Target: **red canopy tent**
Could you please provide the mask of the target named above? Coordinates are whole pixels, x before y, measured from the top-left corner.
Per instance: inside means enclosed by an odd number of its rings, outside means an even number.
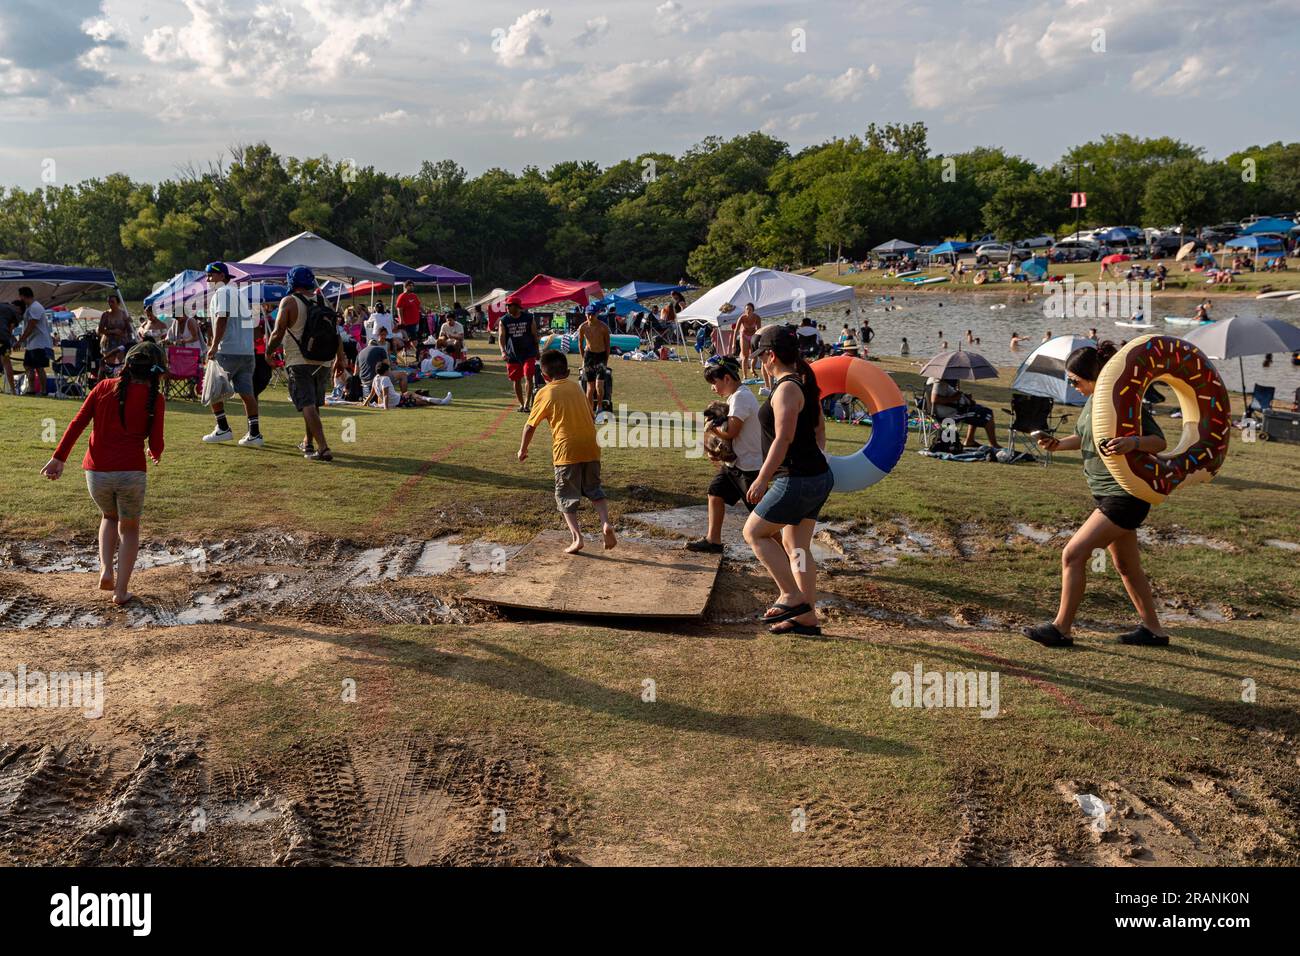
[[[559,301],[572,301],[583,307],[591,300],[600,298],[605,294],[598,281],[569,280],[538,274],[522,286],[491,304],[488,309],[490,318],[496,318],[505,313],[507,303],[512,299],[518,299],[522,308],[526,309]]]

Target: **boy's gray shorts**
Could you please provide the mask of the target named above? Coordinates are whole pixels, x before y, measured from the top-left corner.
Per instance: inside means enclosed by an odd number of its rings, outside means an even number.
[[[600,460],[554,467],[555,477],[555,497],[558,509],[562,512],[573,513],[579,509],[581,498],[585,497],[593,501],[603,500],[606,496],[600,483]]]

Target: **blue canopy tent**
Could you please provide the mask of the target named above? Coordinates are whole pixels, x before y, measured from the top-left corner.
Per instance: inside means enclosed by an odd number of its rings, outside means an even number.
[[[17,298],[19,288],[30,287],[38,301],[47,307],[61,305],[101,290],[116,290],[117,284],[113,270],[73,266],[67,266],[21,260],[0,260],[0,301],[11,301]]]
[[[1285,252],[1285,242],[1280,236],[1274,235],[1257,234],[1240,236],[1231,240],[1225,244],[1225,252],[1230,249],[1244,249],[1252,251],[1255,255],[1254,268],[1258,268],[1262,260],[1272,259]]]
[[[1300,228],[1294,221],[1278,218],[1267,218],[1255,221],[1242,230],[1242,236],[1249,236],[1270,233],[1285,235]]]
[[[653,298],[669,295],[675,292],[686,292],[697,288],[689,285],[681,285],[636,281],[632,281],[614,290],[610,295],[638,301]]]
[[[144,306],[151,306],[160,314],[170,315],[183,304],[185,289],[202,278],[204,274],[196,270],[187,269],[177,273],[165,282],[156,284],[152,293],[143,299]]]
[[[944,256],[951,256],[955,259],[958,254],[972,248],[975,244],[965,242],[953,241],[949,240],[942,243],[929,250],[928,255],[930,261],[934,261],[936,258]]]

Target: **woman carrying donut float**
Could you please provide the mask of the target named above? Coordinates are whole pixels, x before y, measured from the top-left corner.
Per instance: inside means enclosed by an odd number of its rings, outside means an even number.
[[[1204,354],[1185,340],[1155,334],[1135,339],[1118,352],[1110,341],[1075,350],[1066,361],[1067,381],[1086,397],[1073,435],[1063,439],[1040,437],[1039,445],[1048,450],[1081,450],[1085,478],[1097,507],[1070,539],[1062,554],[1062,589],[1055,619],[1024,629],[1025,636],[1048,647],[1070,646],[1074,619],[1085,590],[1087,565],[1095,549],[1106,547],[1140,618],[1139,627],[1118,636],[1119,643],[1163,647],[1170,639],[1160,622],[1150,584],[1141,566],[1137,531],[1152,508],[1179,487],[1212,479],[1224,462],[1230,428],[1228,394],[1220,377]],[[1168,452],[1165,437],[1141,401],[1148,388],[1157,381],[1167,381],[1177,396],[1183,416],[1182,436],[1175,448]]]

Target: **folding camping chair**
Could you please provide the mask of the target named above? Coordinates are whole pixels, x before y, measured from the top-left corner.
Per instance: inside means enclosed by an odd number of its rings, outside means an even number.
[[[1276,387],[1256,384],[1245,409],[1245,417],[1253,419],[1257,414],[1262,415],[1270,410],[1275,397]]]
[[[171,346],[166,349],[168,370],[163,380],[164,395],[170,399],[198,400],[202,369],[201,350],[197,348]]]
[[[1053,425],[1051,420],[1054,402],[1051,398],[1012,393],[1011,401],[1012,407],[1006,410],[1012,418],[1009,428],[1009,447],[1014,454],[1018,440],[1023,441],[1030,454],[1039,453],[1043,455],[1042,462],[1045,467],[1051,463],[1051,451],[1038,448],[1032,432],[1041,431],[1053,437],[1067,418],[1067,414],[1061,414]]]
[[[929,386],[914,386],[910,389],[913,400],[913,408],[916,414],[918,439],[923,449],[929,449],[932,434],[938,430],[938,425],[933,416],[929,401]]]
[[[85,343],[79,340],[72,339],[60,341],[60,353],[52,365],[51,370],[55,377],[54,394],[55,398],[82,398],[88,393],[90,386],[90,357]]]

